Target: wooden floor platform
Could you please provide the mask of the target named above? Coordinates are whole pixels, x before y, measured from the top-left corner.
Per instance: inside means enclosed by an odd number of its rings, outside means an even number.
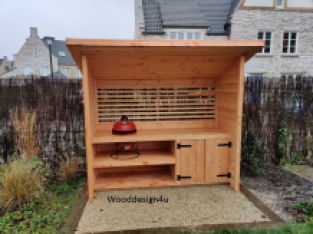
[[[176,183],[173,177],[169,172],[165,173],[161,173],[158,171],[153,171],[139,172],[133,171],[131,172],[125,172],[107,173],[99,174],[96,180],[94,187],[95,190],[103,190],[123,188],[135,188],[154,187],[168,185],[175,185]]]

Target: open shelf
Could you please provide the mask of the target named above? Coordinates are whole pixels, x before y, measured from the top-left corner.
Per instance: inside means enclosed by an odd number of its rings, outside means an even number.
[[[93,136],[91,140],[93,144],[107,142],[125,142],[148,141],[172,140],[181,139],[201,139],[224,138],[230,138],[230,133],[224,130],[214,128],[210,129],[181,129],[150,129],[152,130],[144,129],[138,129],[136,133],[125,135],[113,135],[111,131],[96,131]]]
[[[93,161],[93,168],[102,168],[119,167],[136,166],[159,165],[168,165],[175,164],[175,158],[173,154],[169,151],[167,150],[144,150],[140,151],[140,156],[137,158],[126,160],[122,160],[126,158],[135,156],[137,154],[133,153],[122,152],[118,155],[121,160],[115,159],[110,158],[111,152],[98,152],[96,156]]]
[[[110,189],[125,188],[136,188],[151,187],[155,187],[167,185],[175,185],[176,183],[173,178],[170,172],[166,170],[162,171],[141,171],[121,172],[117,172],[105,173],[99,174],[95,181],[94,188],[96,190]]]

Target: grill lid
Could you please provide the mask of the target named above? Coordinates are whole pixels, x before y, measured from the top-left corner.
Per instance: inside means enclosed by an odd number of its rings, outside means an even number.
[[[135,133],[136,131],[136,127],[134,123],[132,121],[128,120],[128,117],[124,115],[121,118],[121,120],[115,123],[112,129],[112,133],[115,134],[126,134]]]

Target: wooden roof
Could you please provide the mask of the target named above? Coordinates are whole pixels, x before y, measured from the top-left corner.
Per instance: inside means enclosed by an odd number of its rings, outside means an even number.
[[[89,39],[77,39],[67,38],[66,44],[78,66],[82,71],[82,54],[87,56],[89,68],[95,79],[114,79],[118,78],[125,79],[142,79],[157,78],[161,79],[174,78],[184,79],[189,78],[213,78],[222,74],[241,56],[245,56],[246,62],[264,46],[264,40],[209,40],[198,41],[178,40],[111,40]]]

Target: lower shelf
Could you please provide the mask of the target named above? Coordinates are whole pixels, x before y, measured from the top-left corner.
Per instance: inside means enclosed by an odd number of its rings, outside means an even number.
[[[120,160],[110,158],[111,153],[107,152],[98,152],[96,156],[93,161],[93,168],[99,168],[122,167],[131,166],[154,165],[166,165],[175,164],[175,159],[174,155],[170,152],[165,150],[143,150],[145,151],[140,151],[140,156],[137,158],[132,159],[128,160],[123,160],[123,159],[136,156],[136,153],[121,152],[119,155]]]
[[[176,183],[172,175],[168,172],[153,171],[147,172],[134,171],[132,172],[123,172],[107,173],[99,174],[95,182],[94,189],[97,190],[115,189],[120,188],[132,188],[153,187],[161,187],[167,185],[175,185]]]

